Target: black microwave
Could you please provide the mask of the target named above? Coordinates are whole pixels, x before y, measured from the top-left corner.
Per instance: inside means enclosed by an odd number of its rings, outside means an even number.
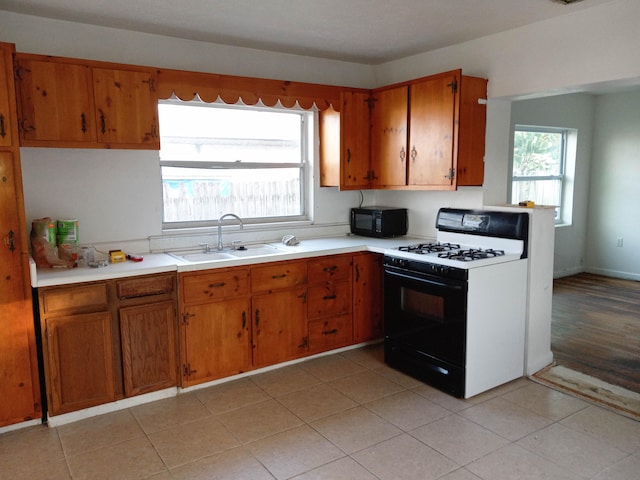
[[[407,217],[407,208],[385,207],[374,206],[366,207],[352,208],[350,222],[351,233],[358,235],[382,238],[400,236],[406,234],[408,226]]]

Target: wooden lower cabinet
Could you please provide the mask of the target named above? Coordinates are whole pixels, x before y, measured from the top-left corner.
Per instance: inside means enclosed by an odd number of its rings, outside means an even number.
[[[309,335],[309,353],[317,353],[353,344],[352,289],[351,276],[352,264],[352,255],[332,255],[310,260],[308,267],[309,272],[308,305],[307,312]]]
[[[353,330],[355,343],[379,339],[383,337],[383,282],[382,255],[368,252],[353,254]]]
[[[250,323],[251,303],[249,297],[241,297],[185,307],[181,329],[183,350],[182,386],[186,387],[240,373],[250,370],[252,366]]]
[[[244,372],[252,368],[251,317],[251,301],[249,287],[249,267],[233,267],[193,272],[181,274],[179,279],[180,301],[179,309],[180,315],[181,357],[180,355],[181,386],[186,387]]]
[[[177,385],[177,338],[175,273],[164,273],[113,280],[40,288],[38,292],[42,333],[48,407],[50,415],[58,415]]]
[[[365,252],[356,254],[330,255],[303,260],[286,261],[183,273],[179,275],[179,302],[181,359],[181,386],[186,387],[358,343],[382,337],[382,255]]]
[[[97,312],[47,319],[45,324],[46,334],[48,373],[49,410],[52,414],[57,415],[113,401],[115,398],[112,339],[111,331],[112,317],[111,312]]]
[[[253,361],[254,367],[258,368],[301,357],[307,354],[308,346],[308,340],[306,316],[306,287],[252,296],[253,314]]]
[[[177,385],[176,313],[175,302],[167,301],[148,305],[127,307],[119,309],[124,387],[124,393],[126,397],[142,394]]]

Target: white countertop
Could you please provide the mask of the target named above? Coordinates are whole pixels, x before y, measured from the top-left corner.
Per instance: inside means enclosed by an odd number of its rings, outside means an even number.
[[[279,253],[270,255],[203,262],[187,262],[165,253],[145,254],[142,262],[125,261],[98,268],[81,267],[70,269],[36,269],[33,260],[31,266],[31,287],[40,287],[70,284],[166,272],[171,271],[186,272],[287,260],[306,258],[317,256],[366,251],[381,253],[386,249],[425,241],[426,239],[406,236],[387,239],[380,239],[351,235],[342,236],[311,239],[302,239],[298,246],[286,246],[280,243],[269,244],[280,249]]]

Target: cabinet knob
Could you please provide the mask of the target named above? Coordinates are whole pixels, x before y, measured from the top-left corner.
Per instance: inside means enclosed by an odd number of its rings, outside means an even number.
[[[406,152],[404,146],[401,149],[400,154],[400,158],[401,162],[404,162],[406,157]]]
[[[418,154],[414,144],[411,150],[410,156],[412,161],[415,162],[416,159]]]

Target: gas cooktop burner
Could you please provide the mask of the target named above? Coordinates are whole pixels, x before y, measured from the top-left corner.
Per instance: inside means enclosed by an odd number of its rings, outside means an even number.
[[[475,249],[471,249],[461,250],[438,253],[438,257],[454,260],[463,261],[471,261],[502,256],[506,254],[503,250],[487,249]]]
[[[398,250],[401,251],[419,254],[423,254],[443,252],[448,252],[454,250],[460,250],[460,244],[447,243],[431,242],[429,243],[419,244],[404,246],[399,247]]]

